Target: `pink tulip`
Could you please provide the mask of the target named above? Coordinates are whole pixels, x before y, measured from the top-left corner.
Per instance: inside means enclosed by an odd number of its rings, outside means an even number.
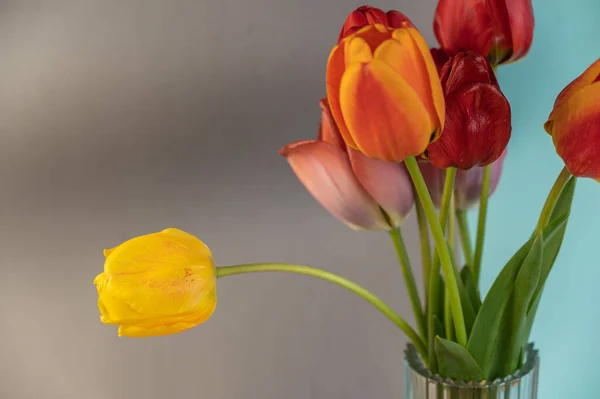
[[[483,179],[483,167],[472,167],[471,169],[465,170],[457,170],[455,181],[455,201],[457,209],[462,210],[466,210],[478,204],[481,194]],[[446,170],[434,166],[428,162],[421,162],[419,165],[433,201],[437,208],[441,205]],[[491,164],[491,178],[490,197],[498,186],[504,160],[506,155],[505,149],[498,159]]]
[[[414,202],[412,185],[407,172],[402,164],[392,163],[367,157],[361,153],[346,146],[334,121],[326,98],[320,101],[322,116],[318,139],[293,142],[282,148],[280,152],[287,160],[299,179],[318,202],[333,215],[352,228],[358,230],[389,230],[400,225],[410,212]]]

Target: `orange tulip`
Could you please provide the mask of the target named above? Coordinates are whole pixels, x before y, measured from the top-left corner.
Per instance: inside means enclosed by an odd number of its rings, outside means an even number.
[[[445,106],[442,88],[435,64],[424,39],[409,21],[404,21],[402,28],[395,29],[379,24],[367,26],[347,37],[332,50],[328,61],[326,78],[327,96],[333,116],[343,138],[348,146],[361,152],[369,157],[392,162],[402,162],[406,157],[422,155],[429,143],[437,139],[442,130],[445,117]]]
[[[569,172],[575,176],[592,178],[600,182],[600,58],[586,70],[586,71],[567,86],[558,96],[555,102],[554,107],[544,127],[551,136],[557,152],[564,162]]]

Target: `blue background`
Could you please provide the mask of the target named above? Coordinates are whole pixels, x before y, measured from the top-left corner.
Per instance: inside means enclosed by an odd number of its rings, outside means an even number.
[[[513,118],[513,134],[499,187],[491,202],[484,259],[483,286],[488,288],[505,261],[527,238],[535,224],[545,197],[563,165],[543,127],[558,93],[600,56],[600,26],[598,22],[600,3],[596,0],[559,1],[555,0],[534,1],[536,24],[533,44],[530,53],[523,61],[499,69],[498,74],[501,86],[512,106]],[[531,337],[542,351],[540,399],[595,398],[600,387],[599,368],[600,342],[597,338],[597,330],[600,326],[600,312],[597,307],[600,300],[600,263],[597,256],[600,219],[599,201],[600,187],[595,181],[579,179],[567,232],[562,249],[547,283]],[[476,211],[471,222],[475,228]]]

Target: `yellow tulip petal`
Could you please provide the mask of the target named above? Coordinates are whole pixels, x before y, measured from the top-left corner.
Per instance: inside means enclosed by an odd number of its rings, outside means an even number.
[[[99,301],[106,309],[106,318],[120,324],[142,320],[163,318],[169,316],[190,313],[200,308],[204,308],[209,303],[215,300],[211,295],[216,284],[215,272],[212,263],[203,265],[166,265],[167,267],[151,269],[143,273],[129,274],[124,274],[111,277],[100,295]]]
[[[109,276],[126,273],[140,273],[156,268],[161,268],[167,265],[196,264],[202,264],[206,258],[211,256],[210,251],[204,243],[195,237],[183,232],[173,229],[165,232],[154,233],[128,240],[111,251],[105,263],[105,271]]]
[[[178,333],[197,326],[207,320],[212,314],[216,307],[216,300],[207,307],[196,313],[187,316],[172,320],[163,321],[160,323],[155,323],[128,325],[119,326],[118,335],[127,337],[136,338],[156,336],[160,336]]]
[[[358,63],[364,63],[372,61],[373,55],[371,50],[367,42],[359,36],[355,36],[344,42],[345,48],[344,54],[345,58],[345,66],[347,67],[353,64]]]
[[[370,157],[399,163],[407,157],[421,154],[426,148],[433,129],[427,112],[414,89],[393,69],[382,60],[375,60],[369,64],[356,64],[347,69],[343,77],[340,90],[340,105],[347,125],[360,151]]]

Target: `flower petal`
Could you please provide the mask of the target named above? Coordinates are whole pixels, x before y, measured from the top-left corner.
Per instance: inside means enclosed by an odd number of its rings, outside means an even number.
[[[209,306],[189,315],[181,316],[172,319],[162,320],[158,322],[120,325],[118,332],[119,336],[124,336],[134,338],[168,335],[178,333],[197,326],[209,319],[216,307],[216,299]]]
[[[432,164],[440,168],[455,167],[465,170],[477,166],[485,166],[495,161],[502,153],[508,144],[511,136],[511,114],[509,102],[496,86],[484,83],[465,85],[448,96],[445,102],[448,104],[446,124],[442,136],[428,147],[428,156]]]
[[[135,324],[141,321],[153,321],[197,312],[211,306],[216,299],[214,295],[216,283],[214,264],[179,264],[175,258],[171,264],[166,264],[161,268],[153,268],[141,273],[123,274],[109,277],[99,295],[99,306],[105,323],[116,324]]]
[[[354,229],[377,229],[388,230],[389,226],[379,206],[360,184],[354,175],[347,155],[343,150],[328,143],[320,141],[300,141],[288,145],[282,149],[281,154],[285,156],[299,179],[318,202],[333,215]]]
[[[554,104],[554,109],[560,108],[561,103],[569,99],[573,94],[597,81],[600,77],[600,58],[591,65],[578,77],[565,87],[557,97]],[[554,111],[550,114],[549,120],[554,120]],[[551,133],[547,128],[546,130],[550,135]]]
[[[534,18],[532,0],[501,0],[507,11],[509,31],[511,35],[511,54],[508,62],[516,61],[524,57],[529,51],[533,40],[534,24]]]
[[[210,250],[204,243],[194,236],[177,229],[168,229],[159,233],[149,234],[126,241],[111,251],[105,263],[105,272],[109,277],[119,274],[128,274],[145,272],[157,268],[173,265],[204,265],[207,258],[211,258]]]
[[[343,41],[342,43],[334,47],[329,57],[326,72],[326,84],[327,98],[333,117],[341,135],[346,144],[356,149],[356,144],[347,127],[340,105],[340,87],[342,78],[345,71],[345,45]]]
[[[554,119],[551,129],[552,138],[558,154],[563,160],[569,171],[574,175],[580,177],[589,177],[595,179],[600,179],[600,101],[600,82],[596,82],[572,94],[561,102],[558,108],[553,109]]]
[[[434,19],[434,32],[437,39],[443,48],[451,53],[470,50],[485,55],[489,54],[493,44],[493,22],[490,15],[487,2],[479,0],[439,0]]]
[[[369,157],[396,162],[402,161],[407,157],[421,154],[426,148],[434,128],[431,124],[430,117],[414,89],[395,71],[383,61],[376,60],[368,64],[356,64],[347,69],[343,77],[340,89],[340,106],[347,126],[353,137],[356,148]]]
[[[321,121],[319,129],[319,133],[318,140],[326,142],[335,146],[341,149],[345,149],[346,145],[341,135],[333,117],[327,98],[325,98],[320,101],[320,105],[322,113]]]
[[[410,212],[414,204],[414,194],[411,180],[403,164],[388,162],[367,157],[357,150],[349,149],[349,155],[353,171],[358,180],[365,189],[383,209],[391,220],[393,227],[398,227]]]

